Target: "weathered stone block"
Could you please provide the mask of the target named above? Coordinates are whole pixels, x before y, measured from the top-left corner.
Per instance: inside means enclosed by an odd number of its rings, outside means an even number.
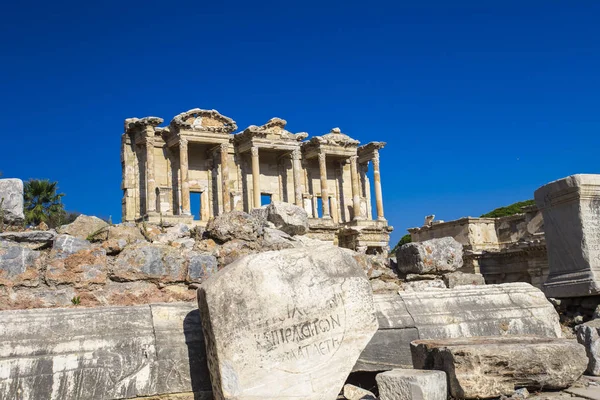
[[[472,285],[485,285],[485,281],[484,277],[480,274],[476,273],[465,273],[457,271],[443,275],[443,279],[445,283],[448,288],[453,288],[457,286]]]
[[[343,395],[346,400],[377,400],[376,396],[371,392],[367,390],[350,384],[346,384],[343,388]]]
[[[156,393],[156,359],[151,315],[149,306],[127,307],[5,311],[0,313],[0,344],[0,372],[0,399],[59,399],[63,400],[96,399],[113,399],[152,395]]]
[[[163,282],[181,282],[185,281],[187,274],[186,261],[180,250],[166,245],[159,245],[155,244],[151,245],[138,244],[129,246],[118,255],[115,261],[110,274],[111,279],[123,281],[146,280],[159,280]]]
[[[199,312],[195,303],[174,303],[170,304],[151,304],[152,319],[156,341],[156,354],[157,362],[156,387],[157,393],[177,393],[190,391],[198,395],[207,394],[211,391],[210,376],[207,364],[206,352]]]
[[[234,239],[239,239],[249,241],[254,241],[258,239],[258,236],[262,234],[262,226],[258,219],[244,212],[238,211],[232,211],[220,215],[210,220],[207,225],[205,233],[208,237],[219,241],[224,242]]]
[[[434,280],[423,280],[406,282],[402,284],[402,290],[406,292],[419,292],[427,290],[436,289],[446,289],[446,285],[443,280],[439,279]]]
[[[126,223],[128,224],[108,225],[91,235],[90,239],[94,241],[105,240],[123,240],[127,243],[146,242],[146,238],[142,234],[140,228],[133,224]]]
[[[21,223],[24,219],[23,183],[21,179],[0,179],[0,213],[3,217],[5,223],[12,224]]]
[[[4,240],[11,241],[19,243],[28,243],[47,244],[51,243],[56,235],[56,232],[52,231],[25,231],[23,232],[8,232],[0,233],[0,240]]]
[[[600,376],[600,319],[596,319],[577,326],[577,341],[584,346],[589,360],[586,373],[591,375]]]
[[[212,254],[199,253],[195,251],[190,251],[187,255],[188,262],[187,281],[190,282],[201,282],[203,281],[218,271],[218,262],[215,256],[211,255]]]
[[[447,382],[445,372],[441,371],[434,371],[410,369],[396,369],[376,375],[377,386],[379,390],[380,400],[446,400],[448,396]]]
[[[331,246],[311,247],[263,253],[246,257],[221,270],[204,283],[199,291],[199,301],[215,399],[318,399],[335,399],[362,350],[377,329],[370,286],[363,271],[349,251]]]
[[[549,266],[549,274],[544,286],[547,297],[574,297],[600,294],[600,175],[581,174],[567,177],[547,184],[536,190],[535,195],[536,202],[543,215],[545,235],[546,240]]]
[[[53,241],[53,250],[62,254],[62,256],[66,256],[70,254],[73,254],[81,250],[88,249],[92,247],[90,243],[86,240],[75,237],[65,234],[56,235]]]
[[[39,283],[41,264],[41,252],[8,242],[4,241],[0,241],[0,286],[37,286]]]
[[[307,212],[302,208],[292,204],[281,202],[273,202],[266,207],[266,219],[275,225],[275,228],[291,235],[302,235],[306,233],[309,228]]]
[[[92,284],[105,284],[107,277],[107,263],[106,250],[99,248],[94,249],[84,249],[72,254],[69,254],[65,257],[52,251],[53,256],[48,262],[45,275],[46,281],[53,284],[71,284],[78,288],[85,288]]]
[[[572,340],[564,339],[523,336],[504,336],[497,337],[460,338],[441,340],[415,340],[411,345],[414,367],[418,369],[432,369],[445,371],[448,376],[449,390],[452,397],[466,399],[487,398],[513,394],[515,389],[523,387],[536,390],[545,389],[563,389],[573,384],[582,374],[588,365],[584,347]]]
[[[441,274],[448,272],[452,272],[462,267],[463,263],[462,252],[462,245],[451,237],[446,237],[439,239],[433,239],[421,242],[408,243],[400,247],[396,252],[397,264],[397,268],[403,273],[428,274],[432,273]]]
[[[92,238],[95,233],[108,226],[108,223],[97,217],[93,216],[80,215],[70,224],[61,226],[56,229],[59,234],[67,234],[82,239]]]

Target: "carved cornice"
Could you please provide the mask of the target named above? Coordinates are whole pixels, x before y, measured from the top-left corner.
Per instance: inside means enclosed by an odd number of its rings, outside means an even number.
[[[341,132],[340,128],[333,128],[330,132],[324,135],[314,137],[309,140],[309,143],[316,145],[328,145],[340,147],[357,147],[360,142],[356,140]]]
[[[205,110],[197,108],[176,115],[169,124],[179,130],[186,130],[202,132],[209,132],[229,134],[236,130],[237,126],[234,120],[221,114],[216,110]],[[208,125],[203,121],[204,117],[208,120],[217,121],[219,125]]]
[[[251,125],[247,127],[244,131],[235,135],[233,140],[240,141],[250,140],[255,137],[261,138],[265,138],[271,135],[279,136],[280,140],[300,142],[309,136],[307,132],[300,132],[295,134],[285,129],[287,122],[280,118],[275,117],[271,119],[265,124],[261,126]]]
[[[138,128],[152,127],[156,127],[164,122],[162,118],[150,116],[149,117],[139,118],[131,118],[125,119],[124,127],[126,132],[127,131]]]

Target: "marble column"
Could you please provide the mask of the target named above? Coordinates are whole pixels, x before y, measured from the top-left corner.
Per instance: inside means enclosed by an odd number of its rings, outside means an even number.
[[[353,219],[361,219],[360,202],[359,181],[357,167],[357,162],[358,156],[350,156],[351,176],[351,183],[353,203]]]
[[[373,167],[375,190],[376,205],[377,215],[377,220],[385,221],[384,214],[381,184],[379,155],[378,151],[375,151],[372,161],[373,163]]]
[[[326,154],[322,152],[319,152],[318,157],[319,162],[320,178],[321,188],[322,210],[322,218],[331,218],[330,213],[329,200],[327,184]]]
[[[293,174],[294,188],[295,204],[300,207],[303,207],[302,189],[301,174],[301,153],[300,149],[295,149],[292,153],[292,162]]]
[[[156,213],[156,186],[155,177],[154,154],[154,142],[153,131],[151,136],[147,136],[146,139],[146,214],[152,213]]]
[[[261,205],[260,175],[259,158],[259,151],[258,147],[251,147],[252,169],[253,193],[253,208],[259,208]]]
[[[182,211],[182,215],[191,215],[190,204],[189,178],[188,169],[188,140],[184,138],[180,138],[179,143],[180,174],[181,184],[181,195],[180,204]]]
[[[221,181],[222,187],[222,191],[223,211],[226,212],[231,211],[230,200],[229,186],[228,185],[229,178],[228,155],[229,143],[223,143],[220,145],[221,161],[221,167],[222,177]]]

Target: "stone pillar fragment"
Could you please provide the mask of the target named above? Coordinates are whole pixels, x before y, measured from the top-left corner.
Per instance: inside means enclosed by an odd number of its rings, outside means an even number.
[[[383,205],[381,183],[380,172],[379,153],[375,152],[372,160],[373,162],[373,166],[375,189],[376,204],[377,214],[377,220],[385,221],[384,212]]]
[[[258,147],[251,147],[252,169],[253,193],[253,207],[256,208],[261,207],[260,175],[259,158],[259,151]]]
[[[188,143],[187,139],[180,138],[179,145],[179,149],[180,153],[179,156],[180,162],[181,196],[180,203],[182,210],[182,215],[191,215],[190,206],[189,176],[188,173]]]
[[[221,161],[221,166],[222,178],[221,182],[222,186],[222,191],[223,211],[227,212],[231,211],[230,201],[230,197],[228,183],[229,179],[228,156],[229,143],[224,143],[220,145]]]
[[[303,205],[302,186],[301,171],[301,167],[300,163],[301,155],[300,149],[295,149],[292,153],[292,164],[293,172],[294,188],[295,204],[300,207],[304,206]]]
[[[357,167],[357,162],[358,156],[350,156],[351,174],[351,181],[353,204],[353,219],[360,219],[362,218],[360,210],[360,202],[359,181]]]
[[[156,212],[156,187],[155,178],[154,155],[154,131],[150,129],[145,133],[149,136],[146,137],[146,214],[152,213]]]
[[[321,151],[318,155],[320,175],[321,192],[322,206],[322,218],[331,218],[330,214],[329,199],[327,184],[326,154]]]

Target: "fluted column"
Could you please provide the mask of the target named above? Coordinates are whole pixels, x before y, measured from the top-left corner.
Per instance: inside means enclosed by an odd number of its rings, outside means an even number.
[[[190,206],[189,176],[188,171],[188,140],[184,138],[180,138],[179,145],[179,149],[181,189],[181,196],[180,203],[183,215],[191,215]]]
[[[295,149],[292,153],[292,164],[293,172],[294,188],[295,204],[300,207],[303,207],[302,189],[301,174],[301,164],[300,166],[301,153],[300,149]]]
[[[228,156],[229,143],[224,143],[220,145],[221,161],[222,183],[223,212],[231,211],[230,200],[230,196],[228,183],[229,179]]]
[[[359,181],[357,167],[357,162],[358,156],[350,156],[351,176],[351,183],[353,203],[353,219],[361,219],[360,210],[360,202]]]
[[[322,209],[322,218],[331,218],[330,214],[329,199],[327,185],[326,155],[322,151],[318,155],[319,162],[320,176],[321,189]]]
[[[153,212],[156,212],[156,188],[155,177],[154,154],[154,142],[153,131],[151,136],[147,136],[146,139],[146,214]]]
[[[253,207],[256,208],[261,207],[260,175],[259,158],[259,151],[258,147],[251,147],[252,169],[253,193]]]
[[[381,184],[380,171],[379,155],[378,151],[375,151],[372,161],[373,161],[374,180],[375,188],[375,192],[377,215],[377,220],[385,220],[384,216],[384,212],[383,205]]]

